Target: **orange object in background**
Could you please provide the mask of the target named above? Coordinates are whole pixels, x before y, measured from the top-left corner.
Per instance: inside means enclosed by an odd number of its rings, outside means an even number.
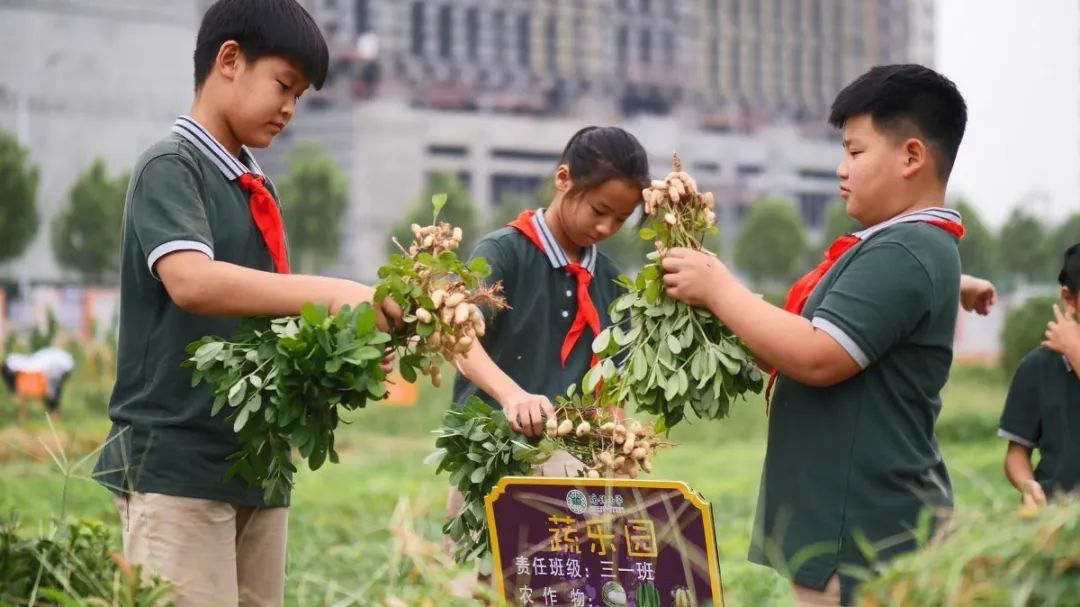
[[[45,373],[38,371],[21,371],[16,374],[16,395],[31,398],[45,398],[47,395],[47,379]]]
[[[398,373],[394,372],[388,376],[388,380],[386,384],[388,391],[387,396],[380,402],[385,405],[399,407],[412,407],[417,405],[419,401],[419,390],[416,384],[406,382]]]

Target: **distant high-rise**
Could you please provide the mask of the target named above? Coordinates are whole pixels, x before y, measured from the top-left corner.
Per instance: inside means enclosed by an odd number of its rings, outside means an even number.
[[[303,0],[327,34],[333,59],[327,88],[311,93],[288,138],[314,140],[326,145],[350,178],[350,203],[340,273],[370,277],[383,255],[386,231],[401,215],[435,171],[456,174],[482,212],[531,194],[551,173],[568,136],[583,124],[618,123],[632,130],[649,150],[656,173],[664,173],[672,150],[679,150],[702,186],[715,191],[725,240],[732,243],[739,218],[758,198],[774,195],[792,200],[812,232],[822,229],[826,206],[837,197],[835,170],[841,149],[825,118],[832,99],[841,88],[874,64],[917,61],[930,64],[933,56],[933,0]],[[262,165],[281,171],[290,143],[277,144]],[[385,183],[412,184],[405,188],[386,188]]]
[[[405,93],[416,104],[443,108],[511,110],[562,113],[575,110],[576,104],[610,103],[624,114],[645,113],[663,114],[684,108],[708,117],[722,111],[764,118],[820,119],[836,91],[871,65],[904,61],[933,63],[933,0],[330,0],[305,0],[308,7],[325,30],[333,48],[337,80],[322,98],[332,104],[370,95],[381,86]]]
[[[836,196],[834,169],[840,150],[823,118],[834,95],[842,86],[874,64],[910,61],[932,63],[934,0],[301,0],[324,30],[331,49],[331,72],[324,91],[308,91],[297,118],[271,150],[259,154],[265,168],[280,171],[292,142],[310,138],[328,147],[349,178],[350,204],[341,273],[370,279],[382,256],[386,230],[420,192],[431,173],[445,170],[459,176],[482,212],[530,192],[549,175],[567,138],[584,123],[624,124],[642,139],[661,172],[675,149],[683,153],[699,182],[717,192],[718,209],[726,230],[761,195],[792,199],[811,229],[820,229],[825,206]],[[210,0],[0,0],[0,127],[20,137],[43,172],[37,201],[43,227],[23,259],[0,269],[4,278],[56,281],[64,279],[49,246],[50,225],[76,178],[100,155],[114,173],[132,166],[138,153],[165,132],[175,115],[187,110],[192,96],[191,59],[197,25]],[[402,185],[386,190],[386,179]]]

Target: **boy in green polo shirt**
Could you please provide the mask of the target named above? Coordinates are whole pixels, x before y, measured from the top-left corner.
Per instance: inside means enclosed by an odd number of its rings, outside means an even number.
[[[864,539],[876,545],[878,558],[887,559],[916,547],[913,532],[924,507],[947,513],[952,505],[950,481],[933,432],[951,362],[961,278],[957,241],[963,232],[957,212],[943,208],[946,185],[966,124],[966,105],[952,82],[928,68],[915,65],[876,66],[842,91],[832,106],[830,122],[843,130],[844,157],[836,171],[848,213],[866,228],[834,242],[821,265],[793,286],[784,310],[766,303],[741,284],[715,257],[687,250],[672,250],[664,259],[667,295],[710,310],[745,341],[764,366],[773,370],[768,442],[750,559],[792,574],[797,600],[806,605],[853,605],[855,582],[845,568],[868,566],[857,540]]]
[[[1022,502],[1027,506],[1045,505],[1048,499],[1080,488],[1080,379],[1074,366],[1078,343],[1061,342],[1055,325],[1077,325],[1072,319],[1076,315],[1078,289],[1080,285],[1080,243],[1066,250],[1059,278],[1065,313],[1055,306],[1055,320],[1051,323],[1047,343],[1026,355],[1014,375],[999,426],[999,435],[1009,441],[1005,459],[1005,470],[1008,478],[1021,494]],[[1034,449],[1039,449],[1040,459],[1037,467],[1032,468],[1031,457]]]
[[[121,258],[120,332],[116,382],[108,410],[113,426],[94,473],[97,479],[115,493],[122,522],[125,558],[172,581],[177,606],[238,605],[281,605],[283,598],[288,503],[263,503],[262,492],[237,478],[226,483],[227,458],[240,449],[233,430],[221,417],[211,417],[212,396],[206,387],[190,388],[190,374],[182,368],[186,345],[206,335],[231,335],[246,317],[298,314],[305,302],[323,302],[333,310],[373,299],[373,289],[351,281],[290,274],[285,232],[276,195],[248,148],[266,148],[292,118],[299,96],[310,86],[321,87],[327,73],[328,51],[317,25],[296,0],[221,0],[209,8],[200,25],[194,55],[196,96],[189,115],[178,118],[170,134],[144,153],[134,167],[126,199]]]

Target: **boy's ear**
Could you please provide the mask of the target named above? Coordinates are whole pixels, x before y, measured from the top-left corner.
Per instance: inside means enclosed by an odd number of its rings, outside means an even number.
[[[223,43],[219,49],[215,62],[215,66],[222,76],[229,80],[235,79],[241,69],[244,62],[244,57],[240,47],[239,43],[233,40],[230,40]]]
[[[929,151],[924,142],[920,139],[912,137],[907,139],[903,144],[904,164],[902,174],[905,179],[911,178],[921,170],[928,169],[932,161],[929,154]]]

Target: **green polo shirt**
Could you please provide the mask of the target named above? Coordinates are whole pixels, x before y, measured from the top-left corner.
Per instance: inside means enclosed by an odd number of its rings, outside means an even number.
[[[231,155],[192,119],[179,118],[171,135],[153,145],[136,162],[126,198],[121,251],[120,324],[116,382],[108,409],[113,425],[96,467],[95,478],[116,493],[133,491],[222,501],[249,506],[263,506],[262,491],[237,477],[226,483],[227,458],[240,450],[236,435],[223,416],[211,417],[212,396],[206,384],[192,389],[190,370],[181,368],[187,345],[207,335],[230,336],[241,327],[242,319],[205,317],[184,312],[172,300],[154,271],[155,263],[169,253],[185,250],[199,251],[216,260],[260,270],[273,271],[273,261],[251,216],[247,197],[234,180],[244,172],[262,173],[246,149],[243,163]]]
[[[1039,451],[1040,460],[1033,474],[1051,500],[1055,493],[1070,492],[1080,486],[1080,381],[1062,355],[1041,347],[1026,355],[1013,377],[1000,423],[999,435],[1009,440]]]
[[[493,270],[488,283],[502,282],[509,309],[494,312],[486,310],[487,330],[480,342],[496,364],[526,391],[553,399],[564,394],[570,385],[579,384],[590,367],[594,335],[591,330],[584,331],[564,366],[561,362],[561,347],[577,312],[577,280],[564,269],[568,260],[552,237],[548,250],[543,252],[516,229],[507,227],[489,234],[478,243],[472,256],[486,258]],[[608,308],[623,291],[615,283],[620,271],[610,258],[591,247],[582,256],[582,266],[591,269],[593,277],[589,287],[590,296],[599,313],[601,328],[611,325]],[[475,394],[494,406],[500,406],[459,373],[455,379],[453,395],[455,404],[461,404]],[[546,241],[550,236],[545,224],[539,224],[540,233]]]
[[[927,505],[951,508],[951,485],[932,430],[941,408],[940,392],[949,374],[959,297],[960,265],[956,237],[927,223],[895,223],[873,231],[837,261],[811,296],[802,315],[838,341],[863,368],[854,377],[830,387],[811,387],[781,375],[772,401],[767,448],[750,560],[792,573],[795,584],[821,589],[841,565],[869,565],[855,539],[863,537],[877,547],[877,558],[886,559],[915,546],[911,531],[916,528],[920,512]],[[845,605],[853,601],[854,580],[841,574]]]

